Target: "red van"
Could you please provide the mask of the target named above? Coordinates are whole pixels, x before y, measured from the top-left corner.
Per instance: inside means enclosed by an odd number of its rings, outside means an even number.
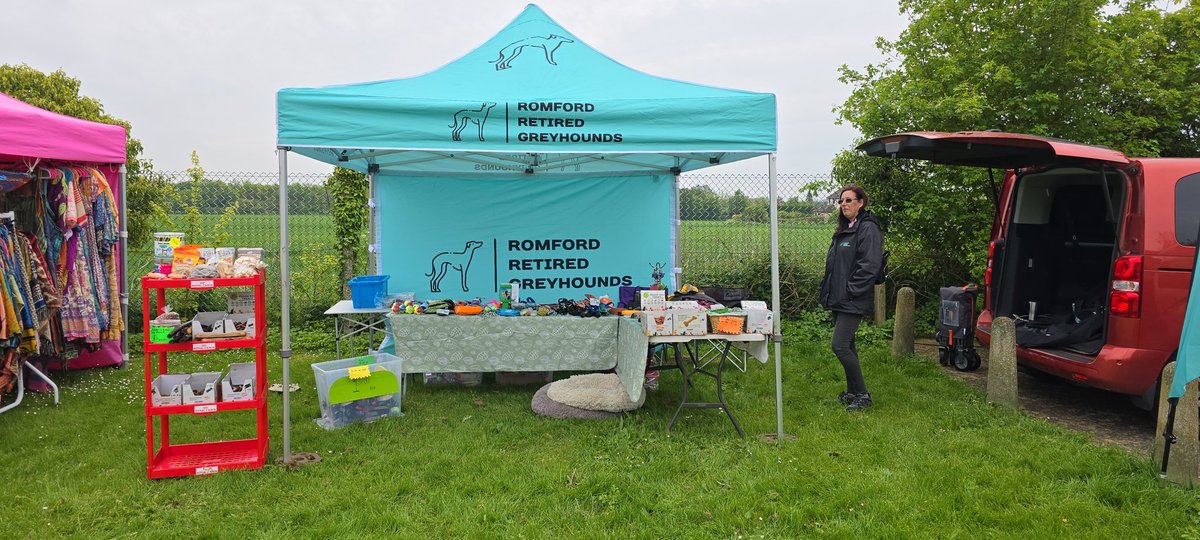
[[[943,164],[972,166],[1007,170],[999,191],[988,254],[983,310],[977,324],[979,340],[988,345],[993,317],[1012,317],[1017,324],[1017,360],[1024,366],[1093,387],[1130,395],[1138,406],[1149,410],[1155,405],[1161,370],[1177,351],[1193,271],[1200,220],[1200,158],[1129,158],[1112,149],[1029,135],[995,132],[916,132],[880,137],[858,147],[871,156],[917,159]]]

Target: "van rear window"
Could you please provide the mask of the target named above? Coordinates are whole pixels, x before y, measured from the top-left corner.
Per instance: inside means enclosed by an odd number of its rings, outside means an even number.
[[[1197,235],[1200,230],[1200,173],[1195,173],[1182,178],[1176,183],[1175,198],[1175,232],[1178,242],[1183,245],[1197,246]]]

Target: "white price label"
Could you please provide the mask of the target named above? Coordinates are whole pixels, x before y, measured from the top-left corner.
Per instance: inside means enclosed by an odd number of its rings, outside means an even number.
[[[204,475],[210,475],[215,474],[219,472],[219,466],[205,466],[203,467],[198,467],[195,469],[195,473],[197,476]]]
[[[217,404],[208,404],[206,405],[198,405],[194,407],[194,413],[196,414],[213,413],[217,411]]]
[[[198,343],[193,343],[192,348],[192,352],[215,351],[216,349],[216,342],[200,342]]]
[[[194,289],[210,289],[214,287],[214,283],[213,280],[191,280],[189,284],[189,288]]]

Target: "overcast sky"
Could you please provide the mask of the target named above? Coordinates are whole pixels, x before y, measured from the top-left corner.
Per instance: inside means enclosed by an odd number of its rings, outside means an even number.
[[[109,114],[130,122],[158,171],[188,168],[190,152],[196,149],[207,171],[275,171],[275,93],[279,88],[320,86],[415,76],[436,69],[473,49],[519,15],[527,0],[355,1],[303,0],[8,0],[0,64],[26,64],[45,73],[60,69],[81,81],[83,94],[100,100]],[[624,1],[541,0],[538,5],[568,31],[618,62],[653,75],[716,86],[774,93],[778,104],[779,171],[783,173],[825,173],[835,153],[852,145],[859,134],[850,126],[836,126],[832,109],[846,99],[851,89],[837,81],[837,68],[844,63],[856,68],[883,60],[873,44],[879,36],[893,40],[906,25],[893,0],[822,2],[786,0],[656,0]],[[711,172],[762,172],[766,167],[761,158],[717,167]],[[331,166],[295,155],[288,166],[294,172],[327,172]]]

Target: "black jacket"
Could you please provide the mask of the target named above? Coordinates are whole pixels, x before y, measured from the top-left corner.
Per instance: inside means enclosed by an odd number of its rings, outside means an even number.
[[[882,265],[883,249],[883,236],[876,218],[868,211],[863,211],[858,217],[855,226],[834,235],[827,255],[825,273],[821,283],[819,300],[822,306],[833,311],[864,315],[873,314],[874,295],[873,288]]]

